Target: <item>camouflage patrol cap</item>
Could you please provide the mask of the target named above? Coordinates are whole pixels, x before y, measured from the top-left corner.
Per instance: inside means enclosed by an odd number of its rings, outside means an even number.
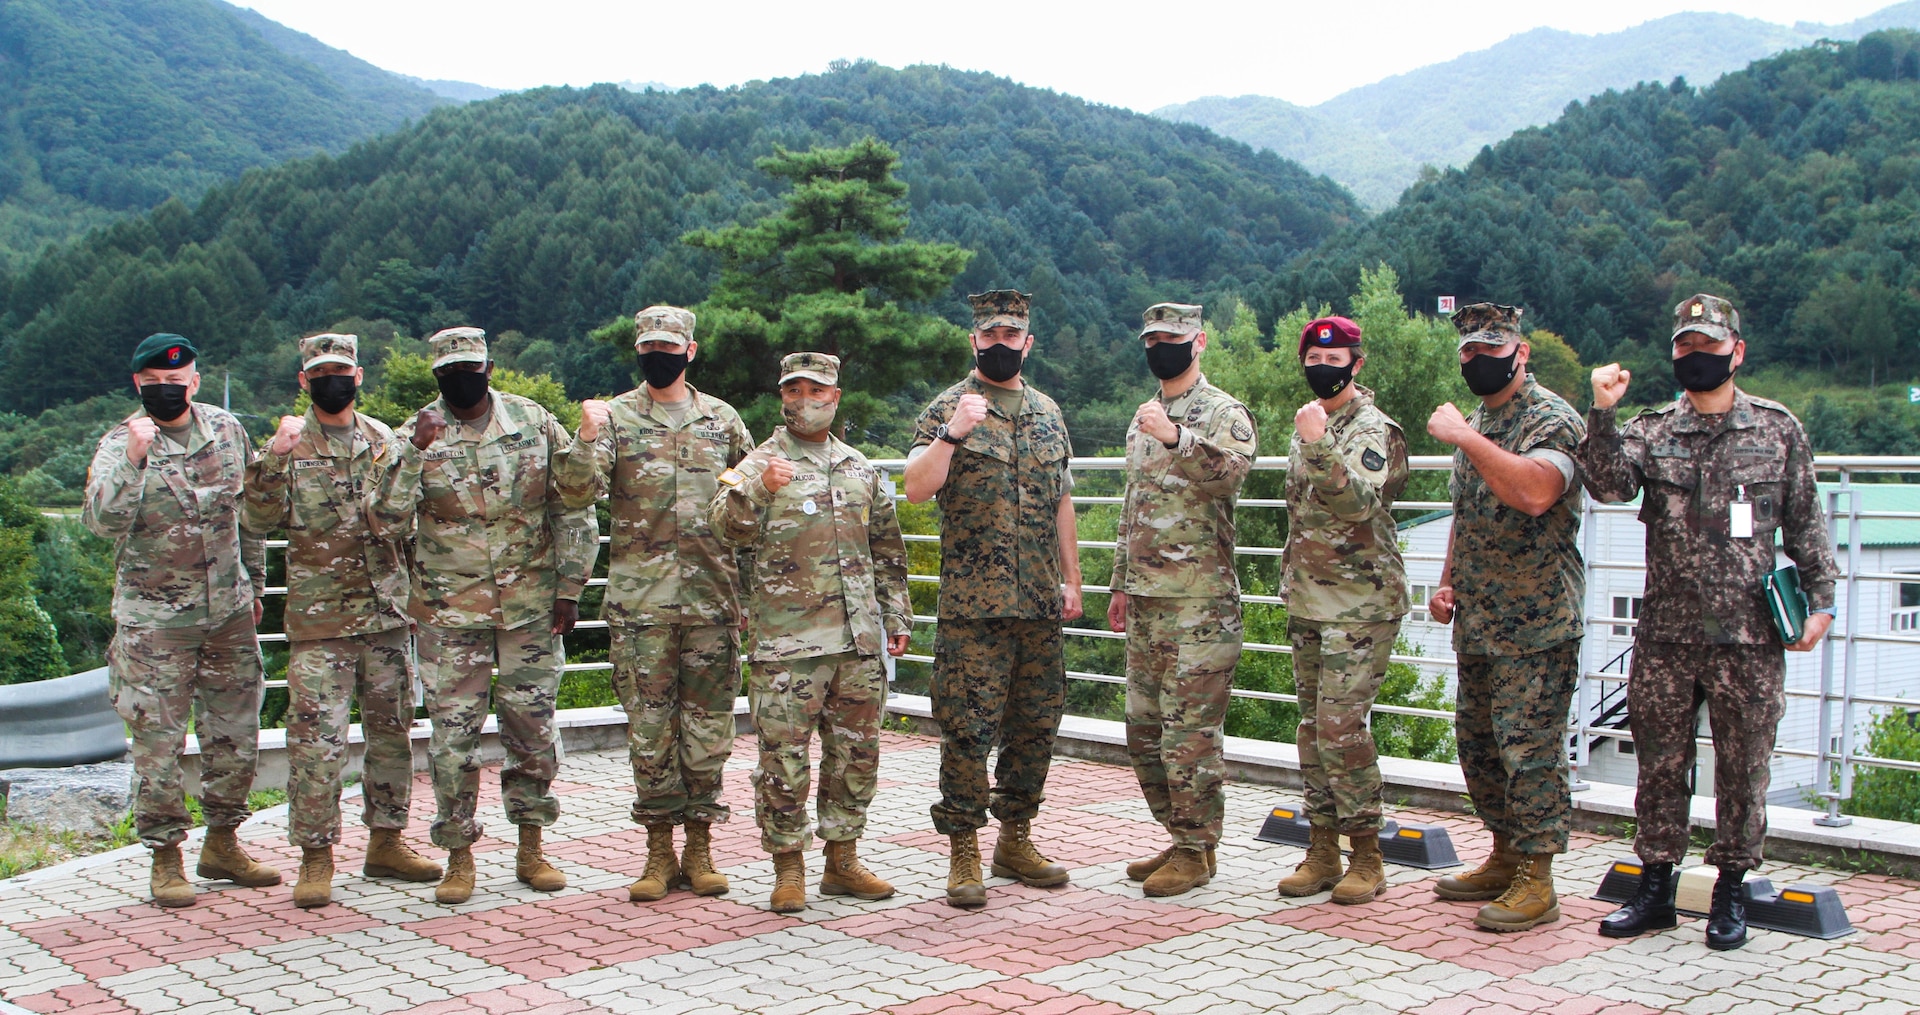
[[[147,368],[172,369],[191,364],[197,357],[197,351],[191,342],[182,336],[169,333],[155,333],[142,340],[136,347],[131,358],[131,368],[134,373]]]
[[[303,338],[298,342],[303,371],[322,364],[334,363],[357,367],[357,336],[350,334],[324,333]]]
[[[781,362],[781,376],[778,384],[783,385],[794,378],[806,378],[831,387],[838,387],[839,358],[829,354],[813,352],[797,352],[786,355]]]
[[[1143,326],[1139,334],[1141,338],[1153,332],[1161,332],[1179,335],[1193,335],[1203,330],[1203,308],[1199,305],[1192,305],[1173,303],[1159,303],[1148,308],[1143,314]]]
[[[1457,348],[1461,348],[1470,343],[1478,343],[1498,347],[1516,343],[1525,340],[1519,322],[1525,310],[1517,307],[1483,302],[1459,307],[1450,318],[1460,335]]]
[[[1688,297],[1674,307],[1675,322],[1672,338],[1677,340],[1681,334],[1691,331],[1700,333],[1718,341],[1730,338],[1740,339],[1740,317],[1730,302],[1720,297],[1702,293]]]
[[[1358,324],[1345,317],[1332,316],[1316,319],[1304,327],[1300,340],[1297,356],[1303,359],[1309,346],[1322,348],[1359,347],[1362,342],[1362,330]]]
[[[474,327],[455,327],[440,331],[429,337],[428,341],[434,357],[431,368],[437,369],[450,364],[466,362],[486,363],[489,359],[485,330]]]
[[[972,308],[975,333],[1002,326],[1014,327],[1024,331],[1028,330],[1031,294],[1024,294],[1012,289],[1004,289],[969,295],[968,299]]]
[[[650,341],[669,343],[684,348],[693,341],[696,318],[691,311],[667,305],[655,305],[637,312],[635,316],[636,328],[635,346]]]

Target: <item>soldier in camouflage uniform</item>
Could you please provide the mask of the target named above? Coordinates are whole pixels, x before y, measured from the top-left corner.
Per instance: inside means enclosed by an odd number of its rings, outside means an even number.
[[[645,384],[610,401],[587,400],[573,452],[558,478],[568,505],[589,506],[597,496],[610,495],[611,552],[603,617],[609,624],[614,687],[629,717],[629,750],[636,790],[631,819],[648,829],[649,859],[641,877],[628,887],[632,901],[656,901],[681,884],[701,895],[723,894],[729,883],[711,864],[711,823],[727,821],[730,809],[720,799],[723,772],[735,732],[733,702],[740,689],[739,636],[742,624],[735,553],[714,537],[707,517],[722,472],[738,464],[754,445],[749,431],[730,404],[694,389],[684,375],[698,348],[691,311],[655,305],[636,313],[636,347]],[[673,826],[686,825],[685,849],[674,855]]]
[[[808,754],[812,731],[820,731],[822,760],[818,802],[819,831],[826,844],[821,893],[875,900],[893,895],[892,885],[872,874],[856,856],[876,784],[887,677],[879,653],[905,654],[911,625],[905,548],[894,509],[893,484],[858,451],[833,437],[829,429],[840,400],[838,357],[801,351],[782,358],[780,384],[785,424],[736,468],[724,471],[708,517],[713,531],[724,545],[753,550],[750,601],[755,633],[750,688],[759,753],[752,779],[762,844],[775,859],[774,912],[795,912],[805,908],[804,851],[813,841],[806,810],[810,778]]]
[[[1810,652],[1831,626],[1837,569],[1805,432],[1785,406],[1740,392],[1732,376],[1745,357],[1739,315],[1725,299],[1699,293],[1677,304],[1671,345],[1676,379],[1685,395],[1619,426],[1615,408],[1631,377],[1615,363],[1594,370],[1589,436],[1578,451],[1588,490],[1597,499],[1617,503],[1642,494],[1648,569],[1628,688],[1629,716],[1639,763],[1636,851],[1645,868],[1638,895],[1601,923],[1601,934],[1620,938],[1675,925],[1673,866],[1683,860],[1688,846],[1689,771],[1694,765],[1697,711],[1705,702],[1714,743],[1716,827],[1705,861],[1720,868],[1705,936],[1713,949],[1737,948],[1745,942],[1745,913],[1739,885],[1761,861],[1771,754],[1784,706],[1784,649]],[[1762,578],[1776,567],[1775,534],[1797,566],[1810,613],[1802,639],[1784,647],[1763,597]]]
[[[520,828],[515,876],[538,891],[557,891],[567,883],[541,852],[541,829],[556,820],[560,804],[550,788],[560,761],[554,707],[564,664],[563,635],[572,631],[599,546],[593,509],[564,506],[554,477],[567,460],[570,438],[559,420],[528,398],[489,390],[491,369],[484,331],[464,326],[429,337],[440,397],[397,430],[393,463],[376,489],[371,515],[374,536],[391,540],[414,539],[408,613],[419,625],[418,646],[427,708],[433,722],[430,758],[438,810],[431,829],[433,843],[449,850],[449,863],[435,897],[445,905],[469,900],[475,877],[471,845],[483,832],[477,817],[481,732],[492,702],[506,759],[500,777],[507,818]]]
[[[330,903],[334,844],[339,840],[342,779],[352,700],[359,699],[364,740],[362,820],[372,832],[362,873],[414,881],[438,881],[442,869],[415,853],[401,836],[408,819],[411,786],[412,652],[405,610],[406,578],[401,546],[372,536],[367,521],[367,499],[392,459],[390,428],[353,408],[363,371],[358,365],[356,335],[322,334],[300,339],[300,383],[313,402],[305,416],[285,416],[265,452],[247,467],[243,518],[257,533],[286,529],[288,590],[284,623],[289,642],[289,840],[304,852],[293,901],[303,909]]]
[[[1397,423],[1374,405],[1372,392],[1352,381],[1365,362],[1360,327],[1347,318],[1327,317],[1310,322],[1302,332],[1298,351],[1309,385],[1318,397],[1297,411],[1285,489],[1291,522],[1281,572],[1301,718],[1297,740],[1310,827],[1310,850],[1295,872],[1279,882],[1281,895],[1304,896],[1331,889],[1334,903],[1368,903],[1387,888],[1377,833],[1384,827],[1381,775],[1368,717],[1388,666],[1401,619],[1409,609],[1407,582],[1391,507],[1408,480],[1407,443]],[[1352,843],[1352,860],[1342,873],[1339,839],[1344,834]]]
[[[1110,628],[1127,634],[1127,746],[1134,770],[1153,815],[1167,830],[1173,843],[1154,857],[1130,864],[1126,873],[1150,896],[1181,895],[1209,881],[1225,814],[1224,718],[1243,640],[1235,558],[1235,503],[1257,447],[1252,417],[1241,403],[1207,381],[1198,364],[1207,342],[1200,306],[1161,302],[1145,310],[1140,338],[1161,391],[1138,408],[1128,430],[1126,485],[1117,530],[1108,619]]]
[[[1447,561],[1428,609],[1438,623],[1453,622],[1458,666],[1457,739],[1462,768],[1477,812],[1495,838],[1491,857],[1472,873],[1440,878],[1435,892],[1448,899],[1493,899],[1475,915],[1476,926],[1514,932],[1558,919],[1560,913],[1551,875],[1551,856],[1567,850],[1571,808],[1566,735],[1568,712],[1579,677],[1585,584],[1584,564],[1577,543],[1582,494],[1573,455],[1585,430],[1579,417],[1562,398],[1538,384],[1525,368],[1531,350],[1519,329],[1520,309],[1480,302],[1455,312],[1463,376],[1482,404],[1467,418],[1451,402],[1437,408],[1427,423],[1430,435],[1457,448],[1451,484],[1454,512]]]
[[[280,883],[278,872],[251,859],[239,844],[235,829],[251,814],[246,800],[255,776],[263,671],[254,631],[265,589],[264,548],[258,534],[242,529],[239,501],[251,443],[240,423],[223,409],[190,401],[200,384],[194,345],[180,335],[149,335],[134,350],[130,365],[144,408],[102,437],[89,472],[83,519],[90,530],[115,544],[116,575],[112,611],[116,627],[108,652],[110,694],[133,742],[136,832],[153,853],[150,886],[154,902],[169,907],[193,906],[196,893],[184,877],[180,847],[190,826],[180,759],[190,718],[200,745],[202,805],[208,828],[197,867],[197,875],[257,887]]]
[[[989,809],[1001,821],[991,872],[1037,887],[1065,884],[1070,872],[1042,855],[1030,840],[1031,822],[1040,806],[1066,693],[1061,622],[1081,616],[1081,582],[1069,468],[1070,444],[1063,417],[1053,401],[1021,380],[1020,370],[1034,340],[1027,323],[1030,296],[1008,289],[972,295],[974,372],[933,399],[917,420],[906,473],[907,499],[917,504],[938,495],[941,512],[941,583],[932,694],[935,717],[942,727],[941,800],[931,808],[935,827],[951,839],[948,903],[968,908],[986,904],[977,837]],[[1000,751],[991,795],[985,761],[997,743]]]

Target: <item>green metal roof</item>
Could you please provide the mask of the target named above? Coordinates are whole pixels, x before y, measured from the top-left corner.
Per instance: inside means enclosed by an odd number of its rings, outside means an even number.
[[[1920,484],[1857,484],[1851,487],[1861,513],[1881,511],[1920,513]],[[1920,546],[1920,518],[1900,519],[1862,518],[1860,522],[1862,548],[1887,548]],[[1846,548],[1850,527],[1847,515],[1849,498],[1841,497],[1834,524],[1838,546]],[[1821,494],[1821,506],[1825,510],[1829,504],[1828,493],[1842,489],[1839,483],[1822,482],[1818,484]]]

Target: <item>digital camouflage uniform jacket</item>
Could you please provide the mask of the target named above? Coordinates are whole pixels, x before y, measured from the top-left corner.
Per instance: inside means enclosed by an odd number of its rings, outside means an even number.
[[[1371,390],[1355,384],[1355,396],[1328,416],[1326,433],[1317,441],[1302,442],[1296,433],[1291,442],[1285,489],[1291,527],[1281,566],[1282,591],[1290,616],[1317,621],[1381,622],[1405,616],[1409,608],[1408,584],[1391,507],[1409,479],[1408,446],[1400,426],[1375,406]]]
[[[1171,401],[1161,399],[1170,419],[1180,425],[1180,439],[1173,449],[1130,426],[1126,437],[1127,455],[1126,484],[1117,532],[1111,588],[1131,595],[1178,598],[1217,598],[1238,596],[1239,586],[1234,556],[1236,541],[1235,503],[1256,452],[1256,433],[1251,415],[1241,403],[1200,376],[1191,388]]]
[[[1030,384],[1024,384],[1022,406],[1016,419],[1005,414],[984,382],[971,374],[936,397],[917,419],[912,447],[926,447],[936,440],[935,429],[950,419],[961,395],[973,393],[988,399],[988,414],[954,451],[947,478],[937,496],[941,516],[940,620],[963,620],[1000,618],[1056,620],[1062,619],[1061,570],[1057,515],[1059,500],[1071,490],[1069,436],[1059,407]]]
[[[782,426],[736,468],[720,474],[721,490],[712,502],[709,517],[713,533],[727,546],[754,550],[748,587],[755,640],[753,661],[787,660],[849,652],[875,657],[884,650],[886,635],[910,633],[912,608],[908,597],[906,553],[895,511],[892,483],[858,451],[829,436],[825,453],[832,466],[824,471],[812,453]],[[795,465],[794,478],[777,492],[770,493],[760,480],[770,458],[785,457]]]
[[[454,629],[513,629],[529,623],[550,623],[555,599],[577,600],[590,576],[599,545],[593,508],[571,509],[562,504],[554,476],[568,454],[569,434],[547,410],[525,397],[490,390],[491,411],[486,428],[477,434],[456,420],[443,399],[430,404],[449,421],[441,438],[423,452],[412,445],[413,419],[402,425],[393,435],[396,460],[377,487],[370,515],[374,535],[397,541],[414,538],[408,615],[423,625]]]
[[[741,461],[753,446],[752,437],[736,411],[724,401],[690,389],[694,412],[685,428],[675,428],[644,386],[610,400],[611,420],[592,444],[574,439],[573,452],[559,471],[560,487],[568,505],[588,507],[603,493],[610,497],[611,530],[608,584],[602,617],[613,625],[737,625],[741,616],[738,593],[739,572],[735,553],[715,539],[707,518],[721,472]]]
[[[1451,553],[1451,580],[1455,595],[1454,648],[1460,654],[1507,656],[1528,655],[1582,636],[1586,573],[1577,542],[1582,497],[1578,472],[1559,501],[1537,518],[1500,502],[1463,450],[1457,451],[1450,485],[1454,507]],[[1554,452],[1572,457],[1584,433],[1583,422],[1567,402],[1529,376],[1509,401],[1497,409],[1476,408],[1466,422],[1507,452],[1535,458]]]
[[[1832,610],[1837,569],[1832,543],[1816,487],[1811,448],[1802,426],[1784,406],[1736,390],[1732,409],[1718,418],[1699,415],[1684,396],[1665,406],[1648,410],[1620,428],[1614,408],[1589,411],[1590,432],[1578,451],[1588,491],[1600,501],[1619,502],[1645,495],[1638,517],[1646,525],[1648,573],[1637,638],[1661,642],[1781,645],[1763,595],[1762,578],[1775,567],[1776,536],[1782,536],[1787,555],[1798,565],[1802,589],[1811,610]],[[1752,505],[1752,538],[1730,536],[1730,504],[1743,494]]]
[[[264,534],[284,527],[289,540],[286,558],[289,589],[285,611],[285,630],[291,641],[341,638],[396,629],[406,625],[407,575],[400,544],[372,536],[367,516],[369,499],[385,471],[395,461],[391,429],[376,419],[356,412],[348,447],[330,438],[310,408],[300,437],[287,455],[274,454],[270,446],[247,467],[243,519],[247,527]]]
[[[172,628],[221,623],[265,595],[265,548],[259,535],[241,527],[240,502],[251,445],[242,425],[231,414],[214,406],[193,402],[187,446],[182,450],[161,434],[148,449],[144,466],[135,466],[125,457],[129,431],[124,422],[102,437],[90,469],[82,520],[92,532],[116,543],[115,582],[112,616],[117,625],[140,628]]]

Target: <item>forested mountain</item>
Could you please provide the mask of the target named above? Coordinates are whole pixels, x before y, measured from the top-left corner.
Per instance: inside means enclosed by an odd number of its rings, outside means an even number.
[[[1648,81],[1668,82],[1678,76],[1703,86],[1756,60],[1824,39],[1851,40],[1884,28],[1920,29],[1920,0],[1908,0],[1850,24],[1785,26],[1731,14],[1683,12],[1614,33],[1588,36],[1544,27],[1513,36],[1486,49],[1350,90],[1312,108],[1265,96],[1212,97],[1158,109],[1155,115],[1204,125],[1259,148],[1266,148],[1347,184],[1364,204],[1376,209],[1390,206],[1425,166],[1464,166],[1480,149],[1524,128],[1551,123],[1570,102]]]
[[[355,141],[389,130],[449,100],[249,12],[210,0],[0,0],[0,262],[12,260],[130,211],[150,209],[170,197],[197,198],[207,187],[253,168],[319,152],[339,152]]]
[[[752,165],[777,144],[796,149],[875,136],[899,149],[910,190],[911,237],[952,242],[977,252],[948,295],[922,309],[964,322],[964,292],[1015,285],[1036,293],[1037,374],[1061,400],[1086,404],[1144,377],[1133,335],[1143,306],[1268,284],[1274,271],[1359,215],[1338,184],[1209,132],[975,74],[928,66],[894,70],[862,62],[827,74],[720,89],[634,93],[612,86],[538,90],[431,113],[421,123],[334,156],[309,158],[214,187],[195,209],[174,201],[52,253],[0,282],[0,402],[23,412],[126,388],[123,354],[102,352],[101,339],[170,329],[194,336],[207,369],[232,369],[246,406],[269,407],[290,401],[294,334],[350,319],[387,319],[412,336],[460,322],[487,327],[526,369],[552,370],[576,397],[631,387],[631,352],[584,338],[591,329],[652,302],[692,305],[706,296],[716,270],[713,255],[680,242],[686,231],[753,220],[776,206],[779,188]]]
[[[1899,31],[1871,34],[1857,43],[1826,43],[1763,60],[1708,87],[1646,85],[1574,105],[1553,125],[1520,132],[1458,169],[1419,183],[1393,209],[1338,234],[1253,299],[1265,321],[1306,301],[1339,303],[1355,288],[1362,271],[1384,261],[1396,270],[1412,307],[1431,307],[1439,294],[1524,305],[1530,321],[1564,335],[1586,362],[1651,357],[1633,396],[1643,401],[1663,398],[1672,390],[1663,365],[1670,309],[1677,300],[1701,288],[1726,294],[1741,307],[1752,368],[1774,363],[1827,370],[1854,384],[1886,379],[1890,365],[1909,376],[1920,355],[1920,34]]]

